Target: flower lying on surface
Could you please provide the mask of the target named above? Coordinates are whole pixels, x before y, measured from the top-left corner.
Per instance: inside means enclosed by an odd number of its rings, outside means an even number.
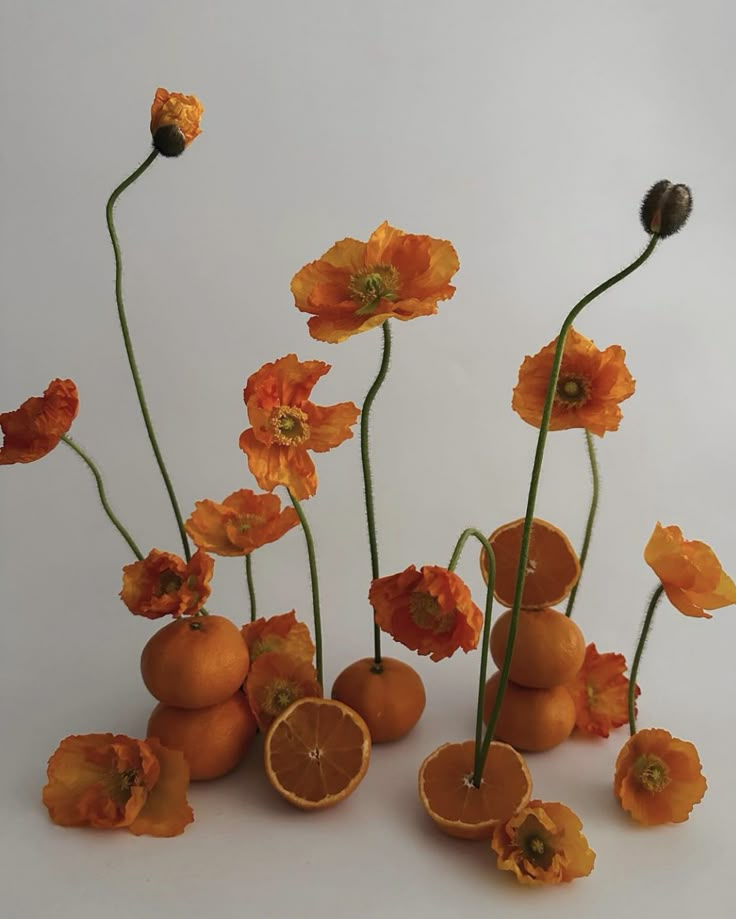
[[[250,668],[245,686],[248,700],[259,727],[262,731],[266,731],[274,719],[298,699],[309,697],[322,697],[322,692],[316,670],[311,663],[284,653],[270,652],[260,654]]]
[[[703,542],[684,540],[681,529],[676,526],[663,527],[657,523],[644,551],[644,559],[661,581],[666,595],[672,604],[683,614],[691,617],[712,618],[706,610],[718,609],[736,603],[736,585],[730,577],[725,574],[718,559],[712,549]]]
[[[631,736],[618,755],[615,768],[614,791],[623,808],[638,822],[647,825],[682,822],[687,820],[694,805],[701,801],[707,788],[697,750],[692,743],[675,738],[664,729],[642,729]]]
[[[412,565],[403,572],[374,580],[369,590],[369,599],[374,609],[376,624],[402,644],[422,655],[430,655],[435,662],[449,657],[460,648],[467,652],[477,647],[483,620],[482,612],[473,602],[468,587],[455,573],[438,566],[425,566],[418,570]]]
[[[71,736],[63,740],[48,762],[48,784],[44,787],[42,797],[52,821],[63,826],[82,826],[98,828],[126,828],[135,835],[178,836],[194,818],[186,797],[189,780],[189,768],[182,753],[163,747],[155,737],[145,741],[108,733]]]
[[[62,436],[68,432],[78,412],[79,403],[77,387],[72,380],[55,379],[49,384],[42,397],[30,397],[16,410],[0,414],[0,425],[4,438],[0,451],[0,465],[32,462],[45,456],[57,446]]]
[[[356,421],[360,412],[353,402],[346,402],[326,407],[314,405],[308,398],[318,380],[330,370],[330,365],[319,361],[300,362],[294,354],[290,354],[266,365],[249,377],[244,393],[244,398],[252,427],[240,435],[240,447],[248,456],[248,464],[260,487],[269,491],[279,485],[288,487],[297,499],[308,498],[316,493],[317,485],[316,469],[308,451],[325,452],[339,445],[353,436],[350,428]]]
[[[623,654],[609,653],[600,654],[594,644],[587,645],[584,661],[578,674],[567,686],[576,706],[576,727],[581,731],[607,738],[611,730],[628,722],[628,694],[629,680],[624,674],[626,670],[626,662]],[[641,693],[637,685],[635,692],[636,696]]]
[[[186,531],[198,547],[214,554],[224,556],[243,556],[266,544],[277,540],[299,522],[296,512],[290,506],[282,510],[280,498],[271,494],[258,494],[248,489],[242,489],[226,497],[222,503],[206,500],[195,502],[195,510],[186,523]]]
[[[622,414],[619,404],[635,392],[635,382],[624,363],[625,352],[618,344],[601,351],[588,339],[571,327],[566,339],[550,420],[549,430],[553,431],[574,428],[582,428],[602,437],[606,431],[614,431],[618,429]],[[521,366],[517,384],[513,392],[512,407],[525,421],[536,427],[540,427],[557,342],[557,338],[535,355],[526,357]]]
[[[450,298],[456,289],[448,283],[459,268],[458,256],[450,242],[423,235],[407,234],[384,223],[373,232],[367,243],[349,237],[338,242],[319,259],[304,266],[293,278],[291,288],[298,310],[314,315],[308,322],[310,334],[317,340],[336,343],[380,325],[388,318],[407,320],[436,313],[438,301]]]
[[[188,563],[175,554],[153,549],[146,558],[123,567],[123,585],[119,596],[133,614],[155,619],[168,615],[176,617],[197,612],[203,607],[210,595],[210,583],[214,568],[214,560],[201,550],[197,550]]]
[[[512,871],[520,883],[529,885],[558,884],[589,875],[594,867],[595,855],[582,832],[582,822],[567,806],[557,803],[533,800],[506,822],[497,824],[494,829],[491,844],[497,856],[497,866],[503,870]]]
[[[315,650],[307,624],[297,621],[294,609],[292,611],[265,619],[260,618],[243,626],[241,630],[249,650],[251,662],[264,653],[276,652],[287,654],[295,659],[311,662],[314,656]]]
[[[150,127],[155,147],[165,156],[178,156],[201,132],[200,123],[204,108],[197,97],[178,93],[169,93],[165,88],[157,88],[151,110],[151,122]]]

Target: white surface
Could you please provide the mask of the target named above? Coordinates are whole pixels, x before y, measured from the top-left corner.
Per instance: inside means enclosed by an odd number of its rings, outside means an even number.
[[[344,235],[365,238],[381,222],[452,239],[461,257],[456,296],[434,317],[396,326],[392,372],[374,408],[374,462],[383,572],[447,560],[458,532],[468,524],[489,530],[522,514],[536,432],[510,412],[510,394],[521,359],[553,338],[565,311],[583,293],[633,258],[647,241],[636,220],[639,198],[652,181],[665,177],[693,185],[696,209],[686,232],[664,243],[646,268],[591,307],[577,326],[601,346],[620,341],[639,385],[620,430],[600,442],[603,488],[599,527],[578,602],[577,621],[600,649],[631,653],[652,579],[641,550],[657,518],[711,543],[732,573],[736,570],[734,507],[734,233],[733,4],[724,2],[281,2],[4,2],[0,14],[3,143],[0,147],[2,326],[0,372],[2,410],[11,409],[59,375],[75,378],[83,407],[72,432],[103,467],[111,500],[142,545],[177,550],[177,536],[137,410],[115,318],[112,257],[103,219],[106,196],[148,153],[148,108],[156,86],[197,94],[205,104],[204,133],[179,161],[159,161],[117,206],[129,317],[154,419],[183,508],[252,484],[236,439],[247,423],[241,393],[247,374],[284,353],[329,360],[335,367],[314,393],[317,402],[361,401],[379,364],[380,333],[364,334],[338,347],[312,342],[288,292],[292,273]],[[575,741],[530,760],[538,796],[565,802],[580,814],[598,859],[593,876],[560,890],[528,891],[497,871],[485,846],[458,843],[435,832],[419,809],[414,785],[418,764],[437,744],[471,735],[478,654],[418,666],[426,680],[430,707],[414,735],[394,748],[377,748],[366,780],[353,798],[331,813],[305,817],[275,798],[262,774],[257,753],[231,778],[191,789],[197,822],[174,842],[55,828],[39,801],[47,757],[68,733],[107,730],[141,734],[152,704],[137,674],[138,654],[157,624],[131,618],[116,596],[127,548],[102,516],[88,471],[63,447],[40,463],[1,470],[3,626],[2,643],[2,899],[4,916],[176,917],[519,916],[542,909],[545,917],[728,914],[734,852],[734,610],[726,608],[709,621],[688,620],[663,604],[641,673],[641,724],[665,727],[698,745],[709,781],[708,795],[685,826],[640,831],[617,809],[609,786],[624,731],[601,743]],[[328,679],[371,648],[358,439],[318,459],[320,492],[307,508],[317,538],[322,577]],[[589,495],[581,432],[551,435],[538,511],[580,539]],[[310,610],[304,544],[296,531],[254,559],[262,613]],[[244,622],[246,597],[240,561],[218,561],[212,607]],[[460,565],[482,606],[475,547]],[[417,660],[387,639],[386,652]]]

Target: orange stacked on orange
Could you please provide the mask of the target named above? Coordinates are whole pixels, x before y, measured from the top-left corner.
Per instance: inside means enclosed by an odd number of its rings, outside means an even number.
[[[576,709],[572,698],[565,686],[579,671],[585,655],[585,641],[579,627],[563,613],[551,608],[566,598],[578,580],[581,568],[577,555],[565,534],[548,522],[535,517],[532,527],[525,580],[508,682],[495,732],[497,738],[521,750],[540,751],[551,749],[569,736],[575,725]],[[502,525],[488,538],[496,558],[495,598],[506,607],[513,606],[524,519]],[[496,622],[491,632],[490,649],[494,662],[501,669],[506,651],[512,612],[508,610]],[[484,716],[488,721],[497,693],[501,675],[499,671],[486,682]],[[484,550],[481,554],[481,570],[486,581],[488,574],[486,555]]]

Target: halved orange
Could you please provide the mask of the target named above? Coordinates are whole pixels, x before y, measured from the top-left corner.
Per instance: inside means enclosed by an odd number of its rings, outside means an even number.
[[[512,747],[504,743],[494,741],[490,745],[479,788],[473,784],[475,742],[471,740],[461,743],[448,743],[438,748],[425,759],[419,770],[419,797],[426,812],[441,830],[451,836],[468,839],[489,839],[497,822],[507,820],[530,801],[532,787],[531,777],[523,757]]]
[[[291,804],[302,809],[320,809],[334,805],[348,797],[359,785],[368,769],[371,747],[370,732],[363,718],[345,704],[331,699],[303,698],[296,701],[273,721],[265,738],[264,761],[267,776],[274,788]]]
[[[532,610],[555,606],[567,597],[580,577],[581,569],[578,556],[566,535],[552,524],[539,518],[533,518],[524,586],[522,593],[521,608]],[[513,606],[524,518],[499,526],[488,538],[495,555],[496,569],[494,596],[503,605],[509,608]],[[483,548],[480,557],[481,572],[487,584],[488,568],[486,553]]]

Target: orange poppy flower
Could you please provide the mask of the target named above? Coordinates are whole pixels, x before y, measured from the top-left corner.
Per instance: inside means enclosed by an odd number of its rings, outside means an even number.
[[[406,234],[384,222],[372,234],[367,243],[349,237],[338,242],[319,259],[304,266],[292,279],[291,288],[298,309],[314,316],[308,323],[310,334],[317,340],[336,343],[380,325],[388,318],[407,320],[436,313],[438,301],[451,298],[456,289],[448,283],[459,268],[458,255],[450,242],[423,235]]]
[[[315,668],[311,663],[284,653],[271,652],[260,654],[250,668],[245,686],[248,699],[252,710],[260,729],[265,732],[276,717],[284,711],[296,700],[307,697],[322,698],[322,691]]]
[[[185,525],[188,534],[199,548],[217,555],[226,556],[243,556],[266,544],[277,540],[299,522],[296,512],[291,506],[282,510],[280,498],[271,494],[258,494],[248,489],[242,489],[226,497],[221,504],[207,499],[195,503],[195,510]]]
[[[602,437],[605,432],[617,430],[622,416],[619,404],[635,392],[635,382],[624,363],[625,352],[618,344],[601,351],[589,340],[571,328],[566,339],[550,420],[549,431],[582,428]],[[557,338],[533,356],[527,356],[521,365],[518,381],[513,393],[512,408],[528,423],[536,427],[540,427],[557,342]]]
[[[249,651],[251,663],[263,653],[279,652],[306,662],[311,662],[316,651],[308,627],[305,623],[297,621],[294,609],[290,612],[268,618],[259,618],[243,626],[241,630]]]
[[[412,565],[403,572],[374,580],[369,590],[369,600],[373,607],[376,624],[399,642],[422,655],[431,655],[432,660],[438,661],[451,656],[460,648],[467,653],[477,647],[483,622],[483,616],[479,608],[473,603],[469,589],[455,573],[438,566],[423,566],[419,571]]]
[[[625,658],[622,654],[612,653],[601,654],[597,651],[595,643],[587,645],[584,661],[577,675],[567,686],[576,706],[576,727],[583,732],[608,738],[611,730],[628,722],[628,694],[629,680],[624,675],[626,668]],[[638,685],[635,690],[636,697],[641,693]]]
[[[165,747],[155,738],[143,741],[108,733],[71,736],[63,740],[48,762],[48,784],[43,788],[42,798],[52,821],[63,826],[81,826],[99,828],[126,828],[135,835],[178,836],[194,818],[186,797],[190,770],[182,753]]]
[[[198,98],[192,95],[184,95],[180,93],[170,93],[165,89],[159,87],[156,91],[151,110],[151,133],[154,137],[161,127],[171,126],[177,129],[183,141],[182,150],[187,146],[201,133],[200,122],[204,109]]]
[[[308,399],[317,381],[331,369],[331,365],[318,361],[300,362],[294,354],[290,354],[266,365],[249,377],[244,393],[244,398],[252,427],[240,435],[240,447],[248,456],[249,467],[261,488],[270,491],[279,485],[288,487],[299,500],[315,495],[317,486],[316,470],[308,451],[325,452],[353,436],[350,427],[356,422],[360,411],[353,402],[345,402],[326,407],[316,405]]]
[[[643,729],[631,736],[619,753],[615,767],[614,792],[622,806],[635,820],[644,825],[657,825],[667,823],[678,823],[687,820],[694,805],[702,800],[707,788],[697,750],[692,743],[675,738],[664,729]]]
[[[719,561],[712,549],[703,542],[684,540],[681,529],[676,526],[662,527],[658,521],[644,551],[644,558],[660,580],[671,603],[683,614],[691,617],[712,618],[706,610],[718,609],[736,603],[736,584],[723,570]]]
[[[214,560],[201,550],[197,550],[188,563],[176,555],[153,548],[146,558],[123,567],[123,585],[119,596],[133,614],[155,619],[168,615],[176,617],[186,614],[194,614],[202,608],[210,595],[210,582],[213,574]]]
[[[582,823],[574,812],[563,804],[533,800],[506,822],[497,824],[490,843],[497,856],[497,866],[503,870],[512,871],[520,883],[530,885],[559,884],[590,875],[594,867],[595,853],[589,846],[586,838],[582,833]]]
[[[72,380],[55,379],[50,383],[43,396],[29,398],[16,410],[0,414],[0,425],[4,438],[0,451],[0,465],[32,462],[45,456],[58,445],[62,435],[68,432],[78,412],[79,403],[77,387]]]

